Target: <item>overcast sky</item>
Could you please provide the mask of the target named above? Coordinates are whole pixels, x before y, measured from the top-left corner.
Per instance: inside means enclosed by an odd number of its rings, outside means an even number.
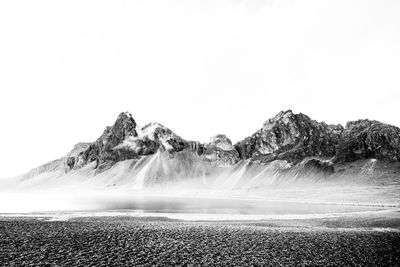
[[[361,118],[369,118],[400,126],[400,1],[243,1],[239,0],[223,1],[165,1],[81,1],[32,1],[0,0],[0,163],[0,178],[17,175],[41,164],[64,155],[79,141],[95,141],[107,125],[111,125],[121,111],[130,111],[139,125],[156,120],[187,139],[207,141],[213,135],[224,132],[235,142],[253,133],[260,128],[265,120],[286,109],[304,113],[317,120],[329,123],[342,123]]]

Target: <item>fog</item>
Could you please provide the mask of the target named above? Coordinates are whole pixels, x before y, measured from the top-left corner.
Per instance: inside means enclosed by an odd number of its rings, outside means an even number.
[[[365,174],[365,166],[370,166],[369,161],[363,162],[356,172],[346,171],[340,174],[328,175],[316,172],[305,172],[300,168],[287,168],[287,162],[277,161],[264,165],[244,161],[227,168],[217,167],[192,158],[182,161],[178,158],[189,154],[178,155],[172,159],[162,152],[137,160],[128,160],[120,162],[100,173],[92,163],[80,169],[67,172],[62,168],[56,168],[52,171],[34,172],[12,179],[2,181],[0,192],[0,213],[57,213],[84,214],[92,216],[102,214],[121,214],[139,216],[163,216],[177,218],[194,218],[235,219],[276,217],[311,216],[331,216],[338,213],[365,212],[398,207],[400,202],[398,178],[379,178]]]

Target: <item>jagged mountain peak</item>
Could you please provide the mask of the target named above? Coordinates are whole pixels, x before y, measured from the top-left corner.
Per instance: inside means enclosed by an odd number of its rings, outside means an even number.
[[[241,141],[234,145],[243,159],[257,159],[263,161],[270,161],[280,159],[297,162],[308,156],[334,157],[335,153],[335,146],[337,145],[339,137],[336,131],[340,131],[340,127],[336,127],[332,128],[324,123],[320,123],[311,119],[302,113],[294,114],[292,110],[282,111],[264,123],[262,128],[251,136]]]
[[[278,120],[287,118],[291,117],[295,115],[291,109],[285,111],[281,111],[271,119],[275,120]]]
[[[385,124],[381,122],[374,120],[364,119],[360,119],[358,120],[350,121],[346,123],[346,129],[363,128],[367,128],[373,126],[388,126],[390,127],[392,125]]]
[[[260,130],[268,131],[272,129],[274,126],[279,125],[286,125],[287,127],[291,127],[295,126],[296,127],[300,124],[317,124],[319,123],[311,119],[311,118],[306,115],[302,113],[295,114],[292,110],[288,110],[279,112],[278,114],[264,122],[263,126]]]
[[[228,151],[233,150],[234,148],[231,141],[226,135],[222,134],[218,134],[210,138],[210,145],[213,145],[223,150]]]
[[[239,154],[236,150],[231,141],[225,134],[219,134],[214,136],[210,138],[210,143],[205,144],[204,157],[208,160],[214,165],[222,167],[230,166],[236,163],[240,160]]]
[[[112,132],[119,135],[124,136],[133,135],[131,136],[136,136],[136,132],[135,129],[137,125],[132,115],[128,112],[121,112],[117,118],[117,119],[111,129]]]
[[[136,131],[138,135],[126,138],[116,149],[123,148],[129,149],[136,152],[140,155],[142,151],[147,150],[142,147],[151,145],[153,148],[152,150],[156,149],[160,149],[168,151],[179,151],[183,149],[187,145],[185,140],[176,134],[168,128],[157,122],[152,122],[154,123],[149,123],[142,127],[137,127]]]
[[[100,146],[100,149],[103,150],[111,149],[119,144],[129,136],[137,136],[136,127],[136,123],[132,116],[129,112],[123,112],[119,114],[116,120],[112,126],[107,126],[104,131],[102,135],[96,140],[97,145]]]
[[[126,112],[122,112],[118,115],[121,116],[125,116],[129,118],[133,119],[133,118],[132,114],[128,111],[124,111]]]
[[[210,142],[215,144],[220,143],[225,143],[232,144],[231,140],[224,134],[218,134],[214,136],[213,135],[210,139]]]
[[[151,139],[153,139],[160,135],[165,135],[167,134],[176,135],[174,132],[160,123],[156,122],[151,122],[142,127],[137,127],[139,137],[140,136],[146,136],[150,138]]]
[[[284,111],[280,111],[278,114],[264,122],[263,128],[265,128],[267,129],[271,127],[271,125],[276,123],[279,122],[289,123],[289,122],[294,120],[295,118],[295,114],[291,111],[293,110],[288,110]]]

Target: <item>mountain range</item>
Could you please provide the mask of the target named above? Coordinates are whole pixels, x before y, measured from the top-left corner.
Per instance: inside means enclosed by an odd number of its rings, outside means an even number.
[[[382,165],[393,175],[398,176],[400,168],[400,128],[372,120],[361,120],[348,122],[345,127],[341,125],[331,125],[313,120],[302,113],[296,114],[289,110],[280,112],[275,116],[267,120],[257,132],[234,144],[227,136],[220,134],[211,138],[210,142],[204,143],[184,139],[160,123],[150,123],[140,128],[130,112],[121,112],[113,125],[107,127],[96,141],[89,143],[78,143],[66,156],[43,165],[17,178],[24,181],[45,175],[47,180],[56,177],[67,177],[77,173],[81,176],[102,177],[108,185],[130,184],[141,187],[148,185],[187,178],[221,176],[230,177],[238,181],[233,187],[243,184],[243,177],[256,177],[261,180],[272,175],[282,177],[314,176],[318,179],[333,175],[344,175],[349,172],[347,166],[359,166],[357,173],[362,173],[366,167]]]

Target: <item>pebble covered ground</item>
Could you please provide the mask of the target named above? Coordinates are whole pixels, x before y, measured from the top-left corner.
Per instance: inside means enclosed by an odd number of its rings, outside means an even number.
[[[0,218],[0,266],[9,266],[155,266],[187,265],[220,266],[292,266],[296,265],[365,266],[400,266],[400,232],[355,228],[325,227],[306,227],[293,224],[284,226],[273,223],[188,222],[151,218],[100,217],[102,218],[84,218],[65,221],[49,221],[38,218]]]

